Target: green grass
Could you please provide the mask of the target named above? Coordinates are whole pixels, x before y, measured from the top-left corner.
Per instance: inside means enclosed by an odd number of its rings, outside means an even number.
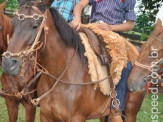
[[[151,113],[152,105],[151,104],[153,100],[151,98],[151,93],[148,97],[148,100],[145,100],[144,98],[143,104],[140,111],[139,111],[137,119],[137,122],[151,122],[152,121],[151,116],[152,115],[154,114]],[[155,108],[158,108],[158,111],[161,113],[159,114],[158,115],[158,121],[154,121],[157,122],[163,122],[163,95],[161,94],[159,94],[158,98],[157,102],[158,100],[158,106]]]

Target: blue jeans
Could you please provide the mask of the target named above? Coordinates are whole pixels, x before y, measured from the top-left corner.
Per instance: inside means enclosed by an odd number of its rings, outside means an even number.
[[[121,112],[124,110],[125,101],[127,93],[128,88],[127,87],[127,80],[130,72],[132,68],[132,66],[131,62],[128,62],[127,64],[127,68],[124,68],[122,72],[121,78],[117,86],[116,85],[117,98],[120,102],[119,108]],[[114,109],[113,105],[111,105],[111,109],[112,107]]]

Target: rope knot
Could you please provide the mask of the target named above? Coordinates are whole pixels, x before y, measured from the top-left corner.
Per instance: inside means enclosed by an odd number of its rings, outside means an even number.
[[[23,97],[23,93],[19,92],[17,92],[16,95],[16,97],[21,99]]]
[[[36,98],[38,99],[32,99],[31,102],[34,106],[37,106],[39,104],[40,98]]]

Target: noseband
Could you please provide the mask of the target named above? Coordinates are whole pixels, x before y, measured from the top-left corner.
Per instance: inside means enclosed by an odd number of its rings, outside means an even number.
[[[157,61],[157,62],[150,66],[145,65],[140,63],[136,61],[135,64],[135,65],[140,67],[144,69],[147,69],[148,71],[152,71],[152,69],[155,65],[160,64],[163,62],[163,58],[162,58]],[[163,44],[163,40],[162,40],[158,38],[153,35],[151,35],[152,37],[158,41]]]

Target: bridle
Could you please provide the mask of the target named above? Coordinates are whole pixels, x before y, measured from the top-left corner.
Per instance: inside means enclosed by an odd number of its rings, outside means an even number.
[[[20,58],[26,57],[30,57],[31,54],[32,56],[32,54],[42,48],[40,47],[43,47],[43,43],[45,44],[46,42],[46,36],[48,29],[45,22],[46,20],[46,13],[41,15],[39,14],[27,15],[21,14],[20,15],[18,11],[17,11],[13,14],[19,17],[17,18],[21,21],[23,21],[23,20],[28,18],[29,19],[39,20],[41,18],[43,19],[39,27],[38,32],[34,41],[31,47],[28,49],[24,51],[22,51],[18,53],[12,53],[8,51],[5,52],[1,55],[7,58],[14,57],[12,56],[17,57],[22,57]],[[42,32],[44,30],[45,32],[45,42],[40,42],[39,40]],[[40,11],[39,9],[33,6],[31,7],[35,9],[38,11]]]
[[[163,40],[162,40],[158,38],[152,34],[151,36],[158,41],[163,44]]]
[[[22,51],[18,53],[12,53],[8,51],[5,52],[1,55],[6,58],[14,57],[23,58],[23,61],[25,61],[25,59],[28,59],[35,62],[34,71],[35,73],[36,71],[36,67],[37,69],[36,64],[37,66],[36,62],[37,58],[33,58],[34,56],[33,57],[31,56],[35,53],[37,56],[37,51],[41,49],[42,47],[42,51],[44,49],[46,42],[46,35],[48,31],[48,29],[45,22],[46,20],[46,11],[45,14],[40,14],[41,13],[42,13],[39,9],[34,6],[30,6],[39,13],[39,14],[27,15],[21,14],[17,11],[13,14],[16,15],[18,17],[19,21],[23,21],[25,19],[34,19],[35,21],[40,19],[41,17],[42,19],[42,21],[39,27],[38,32],[34,41],[31,47],[28,49],[24,51]],[[36,90],[34,90],[30,92],[25,92],[32,84],[33,83],[39,78],[42,73],[43,72],[38,72],[33,79],[30,80],[29,84],[27,84],[23,82],[24,86],[24,90],[23,88],[21,92],[19,92],[15,93],[17,94],[12,94],[12,93],[10,94],[6,93],[6,91],[0,91],[0,95],[2,96],[6,95],[4,96],[10,96],[15,97],[22,98],[22,96],[28,95],[29,97],[29,94],[34,92]],[[45,36],[44,37],[44,41],[42,42],[39,41],[42,31],[44,31]],[[23,78],[25,73],[24,68],[23,71],[24,71],[22,75],[20,74]],[[7,89],[7,92],[11,90],[9,89],[8,91]],[[29,67],[29,66],[30,65],[26,66]]]
[[[163,58],[160,58],[159,60],[152,65],[151,66],[145,65],[141,63],[140,64],[137,60],[135,63],[135,66],[137,66],[141,68],[145,69],[151,72],[152,72],[153,69],[157,64],[160,68],[159,63],[161,65],[163,62]],[[148,95],[148,90],[150,85],[150,81],[149,83],[147,79],[148,75],[145,79],[146,83],[145,89],[146,89]],[[163,44],[163,40],[160,39],[153,35],[151,35],[152,37],[158,41]],[[157,76],[160,80],[162,76],[157,74]],[[159,70],[160,69],[156,70],[159,71]]]
[[[160,59],[152,65],[150,66],[142,64],[137,61],[136,60],[135,65],[147,70],[151,72],[152,72],[152,68],[153,68],[158,64],[162,62],[163,62],[163,58]]]
[[[142,64],[137,61],[135,63],[136,66],[140,67],[149,71],[152,72],[152,68],[156,66],[158,64],[162,62],[163,62],[163,58],[160,58],[159,60],[152,65],[150,66]],[[153,35],[151,35],[152,37],[158,41],[163,44],[163,40],[162,40],[158,38]]]

